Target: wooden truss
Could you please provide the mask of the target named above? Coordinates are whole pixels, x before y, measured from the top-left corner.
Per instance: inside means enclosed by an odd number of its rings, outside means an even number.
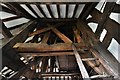
[[[49,2],[48,4],[45,2],[34,2],[29,3],[21,2],[4,2],[3,4],[7,6],[7,7],[1,5],[2,9],[1,11],[4,11],[13,14],[18,15],[16,16],[0,20],[2,27],[2,33],[4,36],[3,43],[1,47],[2,55],[2,67],[3,69],[6,65],[7,66],[16,72],[10,74],[12,74],[13,75],[8,77],[1,72],[2,75],[4,75],[3,79],[6,78],[10,80],[18,79],[22,76],[27,79],[51,79],[55,78],[56,80],[61,78],[65,79],[80,80],[87,80],[98,79],[102,80],[106,79],[108,80],[112,79],[119,78],[119,74],[118,70],[119,66],[119,62],[115,59],[107,49],[113,37],[114,38],[120,43],[119,34],[118,32],[120,24],[116,22],[109,18],[110,13],[113,12],[119,13],[120,12],[118,8],[120,7],[119,4],[113,3],[106,3],[106,6],[103,13],[94,8],[98,4],[98,2],[92,3],[93,2],[86,3],[82,2],[64,3],[53,3]],[[11,28],[7,28],[4,24],[4,22],[21,18],[23,17],[29,19],[30,21],[24,24],[16,26],[14,26]],[[60,5],[62,4],[66,4],[66,11],[65,18],[63,19],[60,14]],[[69,3],[70,4],[76,4],[74,10],[72,18],[68,18]],[[90,22],[98,23],[98,27],[95,33],[92,32],[92,31],[87,24],[89,23]],[[58,14],[58,18],[55,18],[52,11],[50,5],[52,4],[56,4]],[[39,4],[45,4],[52,18],[51,19],[47,17],[42,8]],[[85,4],[85,6],[82,11],[78,18],[75,18],[75,16],[80,4]],[[104,28],[108,31],[103,42],[99,42],[99,38]],[[34,17],[28,12],[21,7],[20,4],[24,4],[38,17],[36,18]],[[41,18],[34,10],[30,5],[32,4],[36,5],[40,12],[43,14],[44,18]],[[18,29],[18,32],[14,31],[16,34],[11,33],[11,30],[13,30]],[[88,19],[86,19],[90,14],[92,17]],[[113,27],[114,25],[114,29],[113,31]]]

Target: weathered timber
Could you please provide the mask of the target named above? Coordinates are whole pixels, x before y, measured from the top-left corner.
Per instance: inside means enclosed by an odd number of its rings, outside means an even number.
[[[105,46],[103,47],[107,49],[109,46],[112,40],[112,37],[108,31],[107,34],[106,33],[104,40],[103,38],[102,45]]]
[[[47,53],[18,53],[24,56],[28,55],[29,56],[59,56],[70,55],[74,55],[73,52],[47,52],[49,53],[45,52]]]
[[[9,30],[0,19],[0,23],[1,27],[0,27],[2,30],[2,34],[3,34],[5,38],[9,38],[13,37],[13,36]],[[2,24],[1,25],[1,23],[2,23]]]
[[[104,10],[100,20],[98,23],[98,27],[95,33],[96,33],[99,39],[100,35],[101,34],[103,29],[104,29],[104,25],[109,17],[110,13],[111,15],[111,10],[112,12],[114,5],[115,7],[115,2],[111,3],[112,2],[107,2]]]
[[[36,77],[35,75],[36,75],[35,71],[34,71],[29,68],[27,71],[22,74],[22,76],[23,76],[27,77],[24,79],[32,79]]]
[[[21,14],[17,11],[16,10],[14,7],[7,3],[4,3],[4,5],[8,6],[6,7],[13,11],[15,11],[17,15],[19,15]]]
[[[6,56],[10,57],[10,58],[14,60],[12,61],[16,61],[17,64],[16,65],[20,66],[18,67],[19,69],[25,65],[20,59],[20,55],[19,57],[13,49],[12,46],[16,44],[18,42],[25,42],[23,41],[27,38],[28,32],[30,32],[34,27],[32,23],[35,21],[30,21],[32,22],[29,22],[22,26],[23,27],[24,27],[22,31],[17,35],[12,38],[8,39],[7,41],[2,44],[4,45],[2,45],[0,50],[2,51],[2,55],[3,54]],[[31,26],[31,24],[32,24],[32,25]],[[11,53],[12,53],[12,54],[11,55]],[[4,64],[4,63],[3,62],[3,64]],[[6,64],[6,63],[5,62],[5,64]]]
[[[51,32],[46,32],[48,33],[45,33],[43,38],[41,42],[42,43],[47,43],[48,40]]]
[[[56,28],[52,28],[52,31],[61,39],[66,43],[72,43],[72,41],[62,33],[57,29]]]
[[[60,13],[60,5],[56,4],[58,5],[56,5],[57,7],[58,18],[61,18]]]
[[[82,41],[82,40],[80,36],[80,30],[79,32],[77,28],[76,30],[74,26],[73,31],[74,33],[78,44],[79,43]]]
[[[48,61],[49,57],[47,55],[46,57],[44,57],[43,61],[42,59],[41,71],[42,72],[46,72],[46,70],[48,65]]]
[[[85,67],[79,54],[77,51],[76,47],[73,45],[72,44],[73,51],[74,49],[73,53],[75,54],[76,60],[78,64],[80,70],[83,80],[90,80],[88,73]]]
[[[120,4],[116,4],[113,9],[112,12],[119,13],[120,13]]]
[[[5,66],[9,67],[15,71],[16,71],[19,69],[17,68],[21,66],[17,65],[17,61],[16,63],[13,59],[9,58],[11,57],[5,56],[3,53],[2,58],[2,68]]]
[[[29,21],[29,22],[25,24],[22,26],[22,30],[20,31],[18,35],[16,35],[11,39],[4,43],[3,44],[2,48],[3,46],[3,48],[7,46],[8,45],[13,46],[17,43],[20,42],[24,42],[26,39],[30,31],[31,32],[36,26],[35,27],[36,22],[34,21]]]
[[[88,61],[99,60],[96,58],[86,58],[82,59],[82,61]]]
[[[98,3],[99,2],[94,2],[92,3],[86,4],[82,12],[83,13],[81,13],[79,18],[83,19],[84,21],[88,16],[89,14],[92,10]]]
[[[29,62],[29,64],[25,66],[18,71],[18,73],[17,73],[12,77],[8,80],[19,79],[20,76],[24,73],[29,70],[31,66],[38,64],[43,58],[41,57],[39,58],[37,58],[33,61]]]
[[[4,11],[12,14],[16,14],[16,12],[9,9],[1,5],[0,4],[1,9],[0,7],[0,11]]]
[[[120,37],[118,36],[120,36],[118,31],[120,30],[120,26],[119,28],[120,25],[120,24],[119,24],[113,20],[109,18],[108,18],[105,24],[104,23],[104,28],[108,31],[111,36],[114,37],[120,44]],[[92,16],[92,18],[87,21],[90,22],[96,22],[96,23],[100,21],[102,14],[101,12],[95,9],[90,13]],[[113,27],[114,25],[114,29],[113,31]]]
[[[98,60],[102,63],[100,64],[103,64],[104,68],[105,67],[109,74],[113,75],[117,77],[118,77],[117,73],[118,75],[118,67],[119,63],[113,56],[109,51],[102,47],[101,42],[100,41],[96,39],[96,36],[88,26],[88,25],[81,21],[80,20],[77,24],[78,27],[83,28],[85,29],[82,29],[84,33],[85,32],[89,35],[87,36],[91,36],[93,37],[89,37],[87,40],[87,43],[89,40],[90,44],[92,42],[91,46],[99,52],[94,54],[98,55],[97,59],[98,58],[100,59]]]
[[[106,62],[103,58],[96,50],[92,49],[90,49],[90,50],[94,56],[95,58],[99,58],[100,63],[108,70],[110,70],[108,72],[109,74],[114,76],[115,74],[116,76],[115,72],[113,75],[113,70],[110,68],[109,64],[104,63]],[[109,55],[108,57],[110,57]],[[116,67],[116,69],[117,69],[117,68]]]
[[[51,45],[44,44],[30,43],[18,43],[12,47],[17,50],[17,51],[21,53],[25,53],[28,52],[26,53],[31,52],[31,53],[34,52],[32,53],[37,52],[37,53],[44,52],[62,52],[69,51],[73,51],[72,46],[72,44],[68,43],[59,43]],[[87,47],[84,43],[79,43],[81,44],[76,43],[75,45],[76,45],[78,51],[81,51],[88,48]]]
[[[53,72],[55,61],[56,61],[54,56],[51,56],[50,59],[50,72]]]
[[[12,6],[18,11],[24,15],[22,16],[24,16],[29,19],[36,19],[34,17],[21,7],[20,4],[12,2],[9,2],[11,3],[7,3]]]
[[[69,4],[66,4],[66,12],[65,17],[68,18],[68,14],[69,8]]]
[[[33,32],[28,35],[30,36],[37,35],[38,34],[49,31],[49,29],[50,31],[52,27],[47,27],[42,29],[41,29]],[[62,25],[62,23],[58,24],[54,26],[58,26],[57,27]]]
[[[87,59],[85,62],[86,64],[92,68],[95,72],[99,74],[103,74],[104,71],[107,75],[107,73],[104,68],[105,67],[102,67],[100,63],[98,65],[97,61],[99,61],[99,58],[95,58],[97,59],[93,61],[94,60],[87,60],[90,58],[85,58],[89,56],[87,56],[85,54],[80,56],[84,59],[82,60]]]

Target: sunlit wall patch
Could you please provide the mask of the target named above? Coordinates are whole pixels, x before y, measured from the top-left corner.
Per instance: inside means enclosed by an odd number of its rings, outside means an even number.
[[[100,37],[100,41],[102,42],[105,37],[105,36],[107,32],[106,28],[105,30],[104,28],[103,30]]]
[[[108,49],[116,59],[120,62],[118,58],[120,57],[118,57],[120,54],[119,55],[120,45],[113,37],[112,40],[108,48]]]
[[[120,19],[119,19],[120,17],[120,13],[113,13],[113,11],[110,15],[110,18],[114,20],[120,24]]]
[[[90,22],[92,23],[88,23],[89,27],[91,28],[94,33],[95,33],[96,30],[98,25],[97,23],[94,23]]]

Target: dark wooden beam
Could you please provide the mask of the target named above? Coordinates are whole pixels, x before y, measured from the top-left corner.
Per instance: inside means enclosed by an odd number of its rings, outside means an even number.
[[[30,56],[45,56],[43,57],[48,56],[54,56],[52,57],[56,56],[60,56],[69,55],[74,55],[72,51],[71,52],[67,51],[69,52],[51,52],[47,51],[49,52],[46,52],[42,53],[44,52],[34,53],[35,52],[32,53],[28,52],[30,53],[25,53],[23,52],[18,54],[25,56],[29,55]]]
[[[69,8],[69,4],[66,4],[66,13],[65,17],[68,18],[68,14]]]
[[[17,71],[19,68],[20,67],[17,62],[12,59],[9,57],[3,54],[2,55],[2,59],[1,57],[2,65],[2,70],[5,66],[9,67],[15,71]],[[1,69],[0,68],[0,70],[1,70]]]
[[[104,38],[102,42],[103,47],[107,49],[109,46],[112,40],[112,37],[109,33],[108,31]]]
[[[33,61],[29,62],[29,64],[25,66],[18,71],[18,73],[17,73],[12,77],[8,80],[19,79],[19,77],[29,70],[31,66],[38,64],[43,58],[41,57],[39,58],[37,58]]]
[[[120,4],[115,4],[114,8],[113,8],[112,12],[119,13],[120,13]]]
[[[30,43],[18,43],[16,44],[12,47],[18,51],[18,52],[23,53],[29,53],[27,52],[34,53],[43,53],[46,52],[44,53],[49,52],[64,52],[68,51],[69,52],[73,51],[71,45],[73,44],[69,43],[59,43],[51,45],[44,44]],[[80,44],[77,43],[75,44],[79,52],[79,49],[81,52],[81,49],[86,49],[87,44],[86,46],[84,43],[80,43]]]
[[[99,62],[99,57],[95,57],[93,56],[93,58],[89,58],[90,56],[87,56],[87,54],[86,55],[85,54],[84,55],[81,55],[82,58],[82,61],[84,61],[84,59],[86,59],[85,63],[87,64],[87,66],[90,66],[97,74],[103,74],[105,72],[105,74],[108,74],[105,68],[101,65],[101,63]],[[89,50],[89,53],[92,55]],[[95,61],[94,59],[96,59]],[[92,61],[93,59],[94,61]],[[92,56],[91,56],[92,57]],[[91,60],[90,60],[91,59]]]
[[[102,54],[101,56],[99,52],[98,54],[98,51],[94,49],[90,49],[90,51],[95,58],[99,58],[100,63],[105,67],[107,71],[106,70],[107,74],[109,74],[113,76],[116,74],[112,73],[115,71],[112,71],[112,70],[109,65],[104,62],[107,61],[102,58]],[[108,57],[110,57],[109,55]]]
[[[50,72],[53,72],[54,67],[55,63],[55,61],[56,61],[54,56],[51,56],[50,59]]]
[[[51,30],[52,26],[50,27],[46,27],[42,29],[35,31],[29,34],[29,36],[33,36],[41,33],[46,32],[50,30]],[[58,27],[62,25],[62,23],[59,23],[54,26],[57,27]]]
[[[98,23],[98,25],[97,29],[95,33],[96,33],[96,36],[97,34],[99,39],[100,35],[101,34],[103,29],[104,29],[104,25],[109,17],[109,16],[111,13],[116,3],[114,2],[115,3],[107,2],[105,8],[101,17],[101,19]]]
[[[16,14],[20,16],[20,14],[14,7],[7,3],[4,3],[4,5],[5,5],[11,10],[16,12]]]
[[[4,24],[1,19],[0,22],[1,27],[2,31],[2,35],[3,34],[5,38],[9,38],[13,37],[13,36],[9,30]],[[2,23],[2,24],[1,25],[1,23]]]
[[[9,9],[1,5],[0,4],[1,9],[0,7],[0,11],[2,11],[13,14],[16,14],[16,12]]]
[[[85,28],[81,30],[83,30],[82,33],[85,32],[86,32],[87,36],[91,36],[93,37],[89,37],[86,39],[83,40],[86,41],[90,43],[90,44],[93,48],[94,49],[98,51],[99,52],[95,54],[100,56],[96,57],[100,59],[99,61],[102,63],[100,64],[105,64],[102,66],[104,66],[108,73],[117,77],[118,77],[117,73],[118,75],[118,67],[119,63],[115,58],[109,51],[104,48],[103,47],[101,43],[97,38],[96,36],[92,31],[87,24],[88,23],[82,22],[84,21],[79,21],[76,25],[81,28]]]
[[[74,34],[78,44],[79,43],[82,41],[82,40],[80,36],[80,31],[78,31],[77,27],[76,29],[74,25],[73,30]]]
[[[33,36],[47,31],[51,29],[51,27],[46,27],[48,28],[45,28],[35,31],[34,32],[29,34],[29,36]]]
[[[48,65],[48,61],[49,57],[47,55],[46,57],[44,57],[43,61],[42,59],[41,71],[42,72],[46,72],[46,70]]]
[[[85,67],[79,54],[77,51],[76,47],[73,45],[72,46],[72,47],[74,51],[73,52],[75,55],[75,57],[79,67],[83,80],[90,80],[90,78],[87,71]]]
[[[74,10],[72,18],[75,18],[75,16],[79,6],[79,4],[76,4]]]
[[[36,18],[40,18],[40,17],[35,11],[29,4],[26,4],[26,6],[38,17]]]
[[[120,26],[120,24],[113,20],[109,18],[108,19],[104,25],[104,27],[107,30],[107,32],[109,32],[110,35],[117,40],[120,45],[120,37],[119,37],[120,35],[119,34],[120,27],[119,26]],[[92,15],[92,18],[88,20],[88,22],[95,22],[98,23],[101,20],[102,13],[99,11],[95,9],[93,9],[93,11],[90,13]],[[113,26],[115,27],[113,28]],[[114,30],[113,30],[114,29]]]
[[[7,3],[12,6],[18,11],[20,11],[18,12],[23,14],[23,16],[25,16],[27,18],[31,19],[35,19],[33,16],[20,6],[20,4],[12,2],[9,2],[11,3]]]
[[[8,45],[13,46],[17,43],[20,42],[24,42],[26,39],[29,33],[29,32],[33,31],[33,30],[36,26],[35,27],[36,23],[35,21],[30,21],[28,22],[22,26],[21,27],[22,29],[19,34],[14,36],[10,41],[8,40],[7,42],[3,43],[3,47],[2,45],[3,49],[5,46],[7,48]]]
[[[99,2],[95,2],[87,4],[86,3],[85,7],[84,7],[82,12],[79,17],[80,18],[83,20],[85,20],[89,15],[92,10],[93,8],[94,10],[94,8],[98,3]]]
[[[47,17],[42,8],[41,8],[39,4],[36,4],[37,8],[38,8],[45,18],[47,18]]]
[[[41,42],[42,43],[47,43],[48,40],[51,32],[47,32],[47,34],[46,32]]]
[[[16,51],[12,48],[17,42],[24,42],[27,37],[29,31],[30,32],[32,30],[33,30],[35,22],[34,24],[32,23],[35,21],[31,21],[22,26],[23,28],[23,30],[17,35],[12,38],[8,39],[7,40],[5,43],[3,39],[3,46],[2,44],[0,51],[1,49],[2,54],[4,54],[4,55],[9,57],[10,58],[14,60],[12,61],[16,61],[16,62],[19,67],[17,68],[19,69],[25,65],[20,59],[20,57],[17,53],[16,55]],[[11,53],[12,53],[12,54],[11,55]],[[3,62],[3,64],[4,64],[4,63]],[[9,64],[8,63],[8,65],[9,65]]]
[[[66,43],[72,43],[72,41],[62,33],[58,30],[56,28],[52,28],[52,31],[61,39]]]
[[[56,4],[57,8],[58,18],[61,18],[60,13],[60,5]]]
[[[55,18],[51,9],[49,4],[46,4],[48,10],[50,15],[51,15],[52,18]]]
[[[69,22],[67,23],[72,22],[77,22],[77,19],[69,18],[70,19],[66,18],[46,18],[48,19],[44,18],[40,18],[42,19],[38,19],[38,21],[45,22]]]
[[[7,22],[8,21],[18,19],[23,17],[21,16],[14,16],[12,17],[7,18],[3,19],[2,18],[2,22]]]

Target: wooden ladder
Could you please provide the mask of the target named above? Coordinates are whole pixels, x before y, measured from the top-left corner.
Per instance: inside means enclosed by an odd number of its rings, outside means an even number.
[[[75,55],[76,60],[80,70],[83,80],[89,80],[93,79],[102,78],[104,80],[113,80],[113,76],[106,74],[101,74],[90,76],[89,75],[86,69],[84,63],[83,65],[83,61],[91,61],[99,60],[99,59],[94,57],[92,58],[86,58],[82,59],[76,48],[74,44],[72,46],[74,55]],[[91,62],[91,63],[92,63],[93,62]]]

